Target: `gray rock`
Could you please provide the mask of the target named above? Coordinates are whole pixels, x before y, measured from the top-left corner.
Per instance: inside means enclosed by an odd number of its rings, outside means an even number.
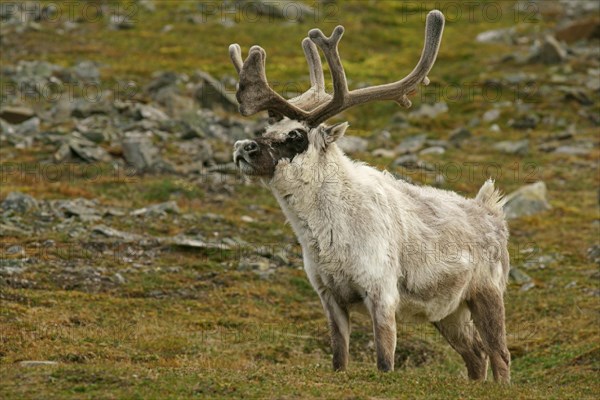
[[[113,160],[106,150],[94,143],[85,139],[71,138],[68,143],[71,153],[86,162],[92,163],[97,162],[108,162]],[[57,159],[66,154],[66,152],[61,146],[54,158]]]
[[[23,367],[30,367],[51,366],[55,366],[59,365],[59,363],[55,361],[49,361],[43,360],[45,361],[29,360],[24,360],[26,361],[21,361],[20,360],[19,365]]]
[[[504,209],[507,219],[513,219],[538,213],[550,209],[551,207],[547,199],[547,189],[545,183],[541,181],[532,184],[524,186],[506,196],[506,202],[504,206]]]
[[[86,118],[92,115],[97,114],[109,114],[113,112],[113,108],[111,104],[106,100],[102,98],[96,99],[92,101],[84,98],[75,98],[71,104],[70,102],[71,110],[71,116],[78,118]]]
[[[531,282],[524,283],[519,290],[522,292],[526,292],[535,287],[535,283],[533,281],[529,281]]]
[[[124,30],[133,29],[135,26],[135,22],[126,15],[112,14],[109,20],[109,28],[115,30]]]
[[[72,200],[58,200],[53,202],[53,206],[64,213],[65,217],[69,218],[75,216],[84,222],[91,221],[96,221],[101,219],[101,212],[96,208],[97,204],[90,200],[82,198],[77,198]]]
[[[4,200],[0,205],[3,210],[12,210],[18,213],[25,213],[32,210],[38,209],[38,204],[37,200],[33,197],[29,195],[19,192],[10,192]]]
[[[432,105],[426,103],[422,104],[418,109],[409,113],[409,117],[413,119],[429,118],[433,119],[444,113],[448,113],[448,105],[444,102],[438,102]]]
[[[204,71],[195,71],[194,78],[199,81],[199,82],[194,91],[194,96],[195,98],[203,108],[211,109],[220,108],[225,111],[234,112],[238,112],[238,104],[233,94],[228,92],[223,84]]]
[[[26,268],[24,266],[23,260],[16,259],[0,258],[0,276],[11,276],[18,275],[24,272]]]
[[[95,62],[91,61],[82,61],[77,64],[71,68],[71,72],[76,79],[84,83],[100,83],[100,72]]]
[[[397,154],[392,150],[381,148],[379,148],[374,150],[370,153],[375,157],[388,158],[394,158]]]
[[[552,36],[546,35],[542,44],[537,48],[529,59],[529,62],[534,63],[553,64],[557,64],[565,61],[567,57],[567,52],[559,42]]]
[[[9,255],[18,254],[24,254],[24,250],[22,246],[18,245],[14,245],[9,247],[6,249],[6,254],[11,254]]]
[[[346,153],[350,154],[360,152],[365,152],[368,146],[368,142],[366,139],[354,136],[344,136],[337,141],[337,145]]]
[[[433,146],[422,150],[419,153],[419,155],[440,155],[445,153],[445,148],[441,146]]]
[[[408,154],[399,157],[392,163],[395,165],[400,166],[408,168],[414,168],[418,167],[418,163],[419,161],[418,157],[414,154]]]
[[[493,30],[486,31],[479,33],[476,37],[476,42],[481,43],[503,43],[510,44],[514,42],[514,38],[516,33],[515,27],[511,27],[509,28],[505,28]]]
[[[427,134],[420,134],[411,136],[404,139],[394,150],[397,154],[402,155],[409,153],[414,153],[418,151],[424,147],[427,140]]]
[[[587,255],[589,260],[594,263],[600,265],[600,246],[598,243],[587,249]]]
[[[522,130],[533,129],[536,127],[540,119],[537,115],[533,114],[528,114],[530,115],[520,116],[515,119],[511,119],[508,123],[508,125],[516,129]]]
[[[102,225],[96,225],[91,228],[91,232],[98,233],[110,238],[116,238],[128,242],[136,242],[140,241],[145,238],[141,235],[134,234],[117,230],[113,228]]]
[[[460,145],[463,141],[472,137],[472,134],[470,130],[464,127],[460,127],[455,129],[449,134],[448,139],[454,146],[459,147],[460,147]]]
[[[145,10],[151,13],[154,13],[156,10],[156,5],[154,1],[152,0],[140,0],[138,3],[140,7],[141,7]]]
[[[139,135],[132,135],[125,138],[122,143],[123,154],[125,161],[136,169],[138,172],[152,171],[159,162],[159,153],[157,148],[152,143],[149,137]]]
[[[29,236],[31,235],[31,231],[26,230],[8,223],[0,223],[0,237],[24,237]]]
[[[270,18],[276,18],[285,20],[289,22],[301,22],[307,20],[314,19],[316,15],[313,8],[300,2],[293,0],[281,0],[277,1],[261,0],[254,0],[252,9],[260,15],[266,16]],[[245,4],[244,0],[236,0],[238,3]]]
[[[0,111],[0,117],[9,123],[14,124],[18,124],[23,122],[35,116],[34,110],[28,107],[18,106],[4,106]]]
[[[253,257],[245,257],[239,260],[238,270],[243,271],[255,271],[264,272],[270,269],[271,265],[269,259],[263,257],[255,256]]]
[[[139,120],[146,119],[152,121],[160,122],[169,120],[169,117],[161,110],[155,107],[149,105],[141,104],[136,104],[132,110],[132,114],[134,118]]]
[[[500,117],[501,113],[501,110],[497,109],[490,109],[483,114],[482,119],[485,122],[492,122],[496,120]]]
[[[180,209],[175,201],[169,201],[162,203],[156,204],[146,207],[141,208],[133,211],[130,214],[134,216],[144,215],[155,216],[162,216],[168,213],[176,214],[180,214]]]
[[[101,143],[110,139],[111,137],[116,135],[110,119],[109,117],[102,115],[93,115],[89,117],[79,121],[76,124],[76,129],[87,139],[95,143]]]
[[[555,149],[554,149],[553,153],[556,154],[570,155],[583,156],[590,154],[592,150],[589,148],[571,145],[563,145],[565,146],[560,146]]]
[[[161,238],[160,240],[162,243],[176,246],[189,248],[208,249],[220,249],[225,250],[230,249],[228,245],[224,243],[215,243],[207,242],[203,240],[197,238],[189,237],[182,235],[178,235],[171,238]]]
[[[40,131],[40,119],[36,117],[33,117],[19,124],[14,126],[14,131],[16,136],[33,136],[37,135]]]
[[[533,281],[532,280],[532,278],[524,272],[519,269],[515,267],[511,267],[509,273],[509,277],[518,284],[522,284]]]
[[[529,148],[529,140],[525,139],[524,140],[514,141],[503,141],[496,143],[493,147],[497,150],[506,154],[519,155],[523,156],[528,154]]]
[[[113,281],[118,284],[124,284],[127,282],[125,278],[119,273],[118,272],[113,275]]]

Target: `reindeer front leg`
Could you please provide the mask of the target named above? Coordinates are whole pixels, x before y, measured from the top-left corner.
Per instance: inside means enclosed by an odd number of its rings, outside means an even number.
[[[394,360],[396,344],[396,321],[395,316],[397,301],[386,301],[380,296],[375,296],[367,299],[366,303],[372,318],[377,357],[377,366],[380,371],[387,372],[394,370]]]
[[[328,293],[321,294],[321,299],[329,324],[333,357],[333,369],[336,371],[343,371],[347,368],[349,352],[349,344],[350,328],[349,315],[347,307],[342,306]]]

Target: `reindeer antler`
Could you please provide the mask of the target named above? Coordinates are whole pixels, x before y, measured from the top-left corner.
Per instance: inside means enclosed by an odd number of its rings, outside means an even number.
[[[271,89],[266,79],[265,70],[266,52],[258,46],[252,47],[246,60],[242,63],[240,46],[234,43],[229,49],[231,58],[238,73],[240,81],[236,96],[240,104],[240,112],[246,116],[265,110],[287,116],[292,119],[307,121],[310,125],[315,126],[353,106],[379,100],[393,100],[405,107],[410,107],[411,103],[407,96],[416,90],[419,84],[429,84],[427,75],[433,66],[438,52],[444,26],[444,16],[440,11],[434,10],[427,15],[425,34],[425,44],[419,61],[411,73],[397,82],[349,91],[343,66],[338,51],[338,45],[344,32],[343,26],[337,26],[330,37],[326,37],[319,29],[314,29],[309,32],[309,38],[305,38],[302,43],[310,70],[311,88],[301,95],[293,99],[286,100]],[[333,97],[325,92],[322,66],[315,44],[323,51],[331,72],[334,90]]]

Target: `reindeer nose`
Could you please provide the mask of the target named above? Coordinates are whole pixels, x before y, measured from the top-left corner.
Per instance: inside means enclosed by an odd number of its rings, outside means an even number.
[[[250,154],[255,152],[258,151],[258,145],[256,142],[252,141],[250,141],[250,142],[244,145],[243,148],[246,152],[246,153]]]
[[[240,140],[242,141],[237,141],[234,145],[234,149],[239,152],[242,152],[248,155],[250,155],[258,151],[259,150],[259,146],[258,145],[255,141],[251,140]]]

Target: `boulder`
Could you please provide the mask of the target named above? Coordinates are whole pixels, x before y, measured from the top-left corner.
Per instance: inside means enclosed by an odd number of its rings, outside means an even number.
[[[541,181],[524,186],[506,196],[506,202],[504,206],[504,211],[507,219],[514,219],[523,216],[527,216],[551,209],[551,206],[547,199],[547,189],[545,183]]]

